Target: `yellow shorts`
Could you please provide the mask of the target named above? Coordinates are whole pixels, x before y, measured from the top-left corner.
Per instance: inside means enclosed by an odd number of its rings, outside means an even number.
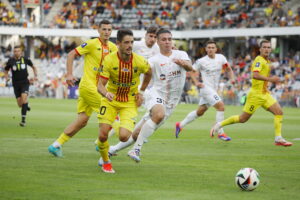
[[[261,106],[265,109],[267,110],[270,107],[277,102],[271,95],[270,93],[263,94],[257,93],[253,91],[250,91],[247,96],[246,103],[244,106],[243,111],[247,113],[252,114]]]
[[[99,110],[101,102],[101,95],[95,90],[96,91],[85,89],[79,89],[79,94],[77,106],[77,112],[80,113],[85,112],[87,116],[91,116],[91,115],[93,111],[99,113]]]
[[[128,130],[132,132],[134,128],[137,118],[138,113],[137,112],[137,108],[136,103],[135,101],[125,102],[119,102],[114,100],[110,103],[106,98],[102,98],[100,110],[98,116],[99,123],[103,123],[107,124],[112,125],[115,120],[117,115],[119,114],[120,120],[120,127],[126,128]]]

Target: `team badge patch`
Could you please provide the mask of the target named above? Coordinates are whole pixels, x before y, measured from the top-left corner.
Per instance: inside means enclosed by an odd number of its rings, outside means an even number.
[[[81,44],[81,47],[84,48],[87,44],[88,43],[85,43]]]
[[[160,76],[160,80],[165,80],[166,78],[165,74],[161,74]]]
[[[259,67],[260,66],[260,62],[257,62],[255,66],[255,67]]]

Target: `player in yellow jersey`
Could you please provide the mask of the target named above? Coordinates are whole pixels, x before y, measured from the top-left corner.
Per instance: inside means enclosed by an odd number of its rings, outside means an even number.
[[[290,146],[293,144],[285,140],[281,135],[283,112],[281,107],[277,101],[273,98],[267,88],[268,82],[278,83],[281,79],[277,76],[270,76],[270,63],[269,56],[271,52],[271,43],[267,40],[263,40],[260,44],[260,55],[256,57],[253,63],[251,68],[252,74],[252,86],[247,96],[246,104],[243,109],[243,113],[240,115],[235,115],[215,124],[210,132],[212,138],[216,132],[217,133],[219,129],[227,125],[238,123],[244,123],[249,120],[252,115],[258,108],[262,106],[266,110],[273,113],[274,117],[275,139],[275,145],[282,146]]]
[[[60,157],[62,156],[62,145],[66,142],[80,130],[85,127],[93,111],[98,113],[99,111],[101,100],[101,95],[97,91],[97,84],[99,79],[100,67],[104,59],[104,57],[113,52],[117,51],[117,48],[115,44],[109,41],[110,36],[112,32],[112,24],[107,20],[102,20],[99,25],[98,32],[100,36],[99,38],[92,39],[85,42],[73,50],[68,54],[67,61],[67,68],[66,81],[69,86],[74,86],[74,82],[76,79],[73,75],[73,61],[76,56],[84,55],[84,72],[79,85],[79,95],[77,107],[77,112],[78,114],[77,119],[67,126],[64,131],[53,144],[48,147],[48,151],[55,156]]]
[[[151,69],[147,61],[141,56],[132,52],[132,48],[134,40],[133,34],[131,30],[127,30],[119,30],[117,34],[117,39],[118,51],[107,56],[104,60],[101,71],[98,86],[98,91],[103,97],[101,101],[101,105],[98,117],[99,119],[100,127],[98,143],[100,154],[103,160],[102,170],[107,173],[114,173],[108,154],[109,146],[107,139],[108,139],[108,133],[116,116],[119,114],[120,122],[119,139],[123,142],[127,141],[131,135],[137,118],[137,108],[142,104],[143,98],[143,93],[150,81],[152,74]],[[140,74],[144,74],[144,79],[139,91],[138,90],[140,79]]]

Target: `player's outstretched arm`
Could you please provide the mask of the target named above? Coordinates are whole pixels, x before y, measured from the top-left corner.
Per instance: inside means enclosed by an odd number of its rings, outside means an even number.
[[[204,86],[204,84],[199,81],[197,77],[197,71],[193,70],[190,72],[190,76],[192,80],[192,81],[196,87],[197,86],[199,88],[203,88]]]
[[[179,59],[173,59],[174,62],[178,65],[183,68],[187,71],[191,71],[193,70],[191,61],[187,60]]]
[[[253,78],[259,80],[267,81],[275,83],[280,82],[280,78],[277,76],[275,76],[267,77],[259,74],[259,72],[253,72]]]
[[[77,55],[75,50],[72,50],[72,51],[68,53],[67,60],[66,69],[67,67],[66,80],[67,84],[70,86],[74,86],[74,82],[77,80],[73,75],[73,63],[74,59],[76,56]]]
[[[226,68],[226,69],[229,73],[229,77],[231,81],[231,83],[235,84],[233,83],[235,83],[235,78],[234,73],[232,69],[232,68],[229,63],[225,64],[227,65]]]

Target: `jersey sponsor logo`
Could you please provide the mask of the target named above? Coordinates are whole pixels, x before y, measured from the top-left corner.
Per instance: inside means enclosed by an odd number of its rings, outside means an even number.
[[[255,67],[259,67],[260,66],[260,62],[257,62],[255,65]]]
[[[122,71],[125,72],[129,72],[129,69],[127,68],[123,68]]]
[[[82,46],[80,47],[85,48],[83,47],[87,46],[87,43],[84,43],[80,45]]]
[[[181,75],[181,71],[179,70],[175,71],[169,72],[168,76],[180,76]]]
[[[161,63],[160,66],[162,67],[166,65],[168,63]]]
[[[165,80],[166,79],[166,75],[165,74],[161,74],[160,76],[160,80]]]
[[[130,87],[136,85],[136,82],[135,81],[130,83],[122,83],[114,81],[112,81],[112,83],[118,86],[123,87]]]

